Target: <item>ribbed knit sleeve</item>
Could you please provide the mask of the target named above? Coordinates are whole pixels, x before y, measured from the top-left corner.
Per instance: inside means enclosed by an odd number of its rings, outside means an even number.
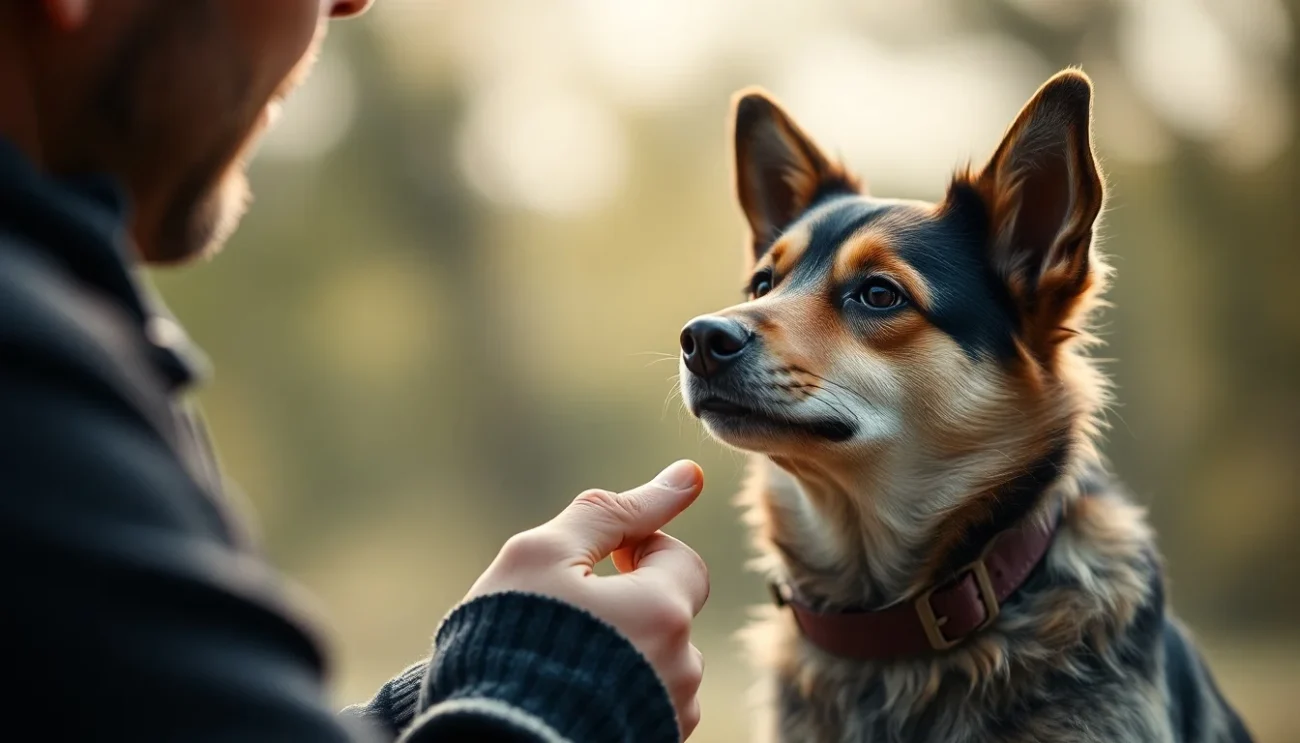
[[[419,698],[420,714],[401,740],[412,743],[448,740],[591,741],[618,743],[675,743],[680,739],[677,721],[667,691],[644,657],[617,631],[591,614],[554,599],[526,593],[504,593],[482,597],[462,605],[449,614],[440,627]]]
[[[417,712],[420,691],[429,663],[425,660],[411,665],[400,674],[382,686],[368,702],[347,707],[339,714],[343,717],[358,720],[369,725],[373,733],[383,733],[383,740],[394,741],[410,723]]]

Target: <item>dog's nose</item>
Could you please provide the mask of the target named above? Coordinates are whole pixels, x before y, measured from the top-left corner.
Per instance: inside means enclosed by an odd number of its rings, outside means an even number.
[[[685,326],[680,337],[683,361],[689,370],[700,377],[710,377],[722,371],[742,353],[752,334],[736,321],[716,316],[703,316],[693,320]]]

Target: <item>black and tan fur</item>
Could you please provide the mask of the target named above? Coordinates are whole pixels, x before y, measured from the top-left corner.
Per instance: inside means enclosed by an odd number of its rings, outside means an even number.
[[[764,738],[781,741],[1246,741],[1247,733],[1184,632],[1167,611],[1159,556],[1143,512],[1120,492],[1095,448],[1107,383],[1085,352],[1094,339],[1086,330],[1109,271],[1093,243],[1105,193],[1091,141],[1092,85],[1083,73],[1069,69],[1052,78],[1028,102],[985,167],[959,172],[938,204],[878,198],[818,148],[769,95],[754,89],[736,96],[734,119],[737,190],[750,229],[748,300],[687,325],[681,383],[688,406],[719,441],[755,454],[753,481],[741,497],[761,555],[757,567],[819,609],[875,608],[910,598],[971,560],[992,535],[1024,519],[1041,519],[1055,499],[1066,504],[1062,524],[1047,556],[991,627],[948,651],[888,662],[858,662],[831,656],[803,640],[787,610],[772,607],[745,634],[751,654],[764,673]],[[707,351],[712,367],[688,360]],[[732,340],[709,335],[709,322]]]

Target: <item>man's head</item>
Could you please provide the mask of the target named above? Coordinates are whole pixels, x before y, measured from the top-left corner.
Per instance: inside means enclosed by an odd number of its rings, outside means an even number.
[[[151,263],[175,263],[216,249],[234,228],[249,198],[244,163],[256,139],[267,126],[275,103],[305,76],[328,20],[363,13],[370,0],[0,0],[0,135],[16,140],[43,168],[56,175],[95,172],[117,176],[133,198],[132,230],[142,258]]]

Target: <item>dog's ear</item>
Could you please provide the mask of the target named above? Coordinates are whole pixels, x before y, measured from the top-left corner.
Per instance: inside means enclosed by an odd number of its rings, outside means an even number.
[[[739,202],[751,228],[754,256],[761,256],[784,229],[819,197],[835,191],[856,192],[859,187],[855,179],[824,154],[769,94],[759,88],[747,88],[733,97],[733,117],[736,190]]]
[[[990,258],[996,271],[1002,276],[1021,315],[1024,338],[1031,351],[1043,355],[1080,330],[1069,325],[1101,283],[1103,269],[1092,254],[1093,232],[1104,201],[1104,184],[1093,154],[1091,127],[1092,83],[1081,71],[1066,70],[1049,79],[1025,105],[986,167],[977,175],[958,180],[954,187],[973,186],[982,198],[990,220]]]

